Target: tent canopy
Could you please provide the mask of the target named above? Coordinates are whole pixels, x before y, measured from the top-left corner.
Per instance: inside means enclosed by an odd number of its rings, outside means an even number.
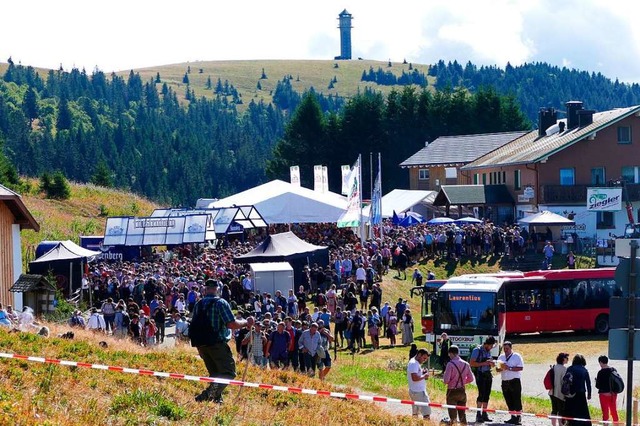
[[[565,217],[549,211],[541,211],[541,212],[527,216],[519,220],[518,223],[521,225],[549,225],[547,226],[556,225],[575,225],[574,221]]]
[[[320,250],[327,250],[327,247],[312,245],[297,237],[292,231],[283,233],[270,235],[252,251],[243,255],[234,258],[233,263],[251,263],[274,262],[285,262],[296,259],[309,256]]]
[[[317,223],[336,222],[348,207],[346,197],[333,193],[322,193],[298,186],[279,180],[275,180],[219,200],[199,199],[195,208],[216,208],[245,205],[253,205],[260,213],[265,222],[269,224],[298,223]]]
[[[69,240],[59,241],[57,245],[40,257],[30,263],[41,263],[62,260],[71,260],[89,258],[99,255],[101,252],[88,250],[81,247]]]
[[[400,213],[407,211],[418,205],[432,205],[437,193],[436,191],[420,190],[412,190],[394,189],[382,197],[382,218],[390,218],[393,216],[393,212]],[[369,216],[370,206],[366,206],[363,210],[363,216],[367,217]]]

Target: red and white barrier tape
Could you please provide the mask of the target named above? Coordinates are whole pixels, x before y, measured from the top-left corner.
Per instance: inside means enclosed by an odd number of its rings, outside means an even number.
[[[607,424],[614,423],[610,421],[599,421],[590,419],[574,418],[551,415],[529,413],[495,409],[482,409],[473,407],[459,406],[391,398],[380,396],[374,396],[327,391],[285,386],[265,384],[211,377],[197,376],[148,370],[73,361],[6,353],[0,352],[0,358],[77,367],[126,373],[147,376],[151,376],[230,385],[272,390],[302,394],[324,396],[343,399],[360,400],[373,402],[422,406],[429,406],[435,408],[452,409],[470,411],[483,411],[489,413],[516,415],[527,417],[568,420]]]

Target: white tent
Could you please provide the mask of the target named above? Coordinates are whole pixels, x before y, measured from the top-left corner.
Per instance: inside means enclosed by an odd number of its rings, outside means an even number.
[[[556,225],[575,225],[574,221],[565,217],[549,211],[541,211],[541,212],[527,216],[523,218],[518,220],[519,225],[545,225],[549,226]]]
[[[46,253],[30,263],[39,263],[63,260],[72,260],[84,258],[92,259],[102,253],[101,252],[88,250],[82,247],[81,247],[69,240],[62,241],[59,241],[58,244]]]
[[[382,218],[392,218],[394,210],[397,214],[415,209],[413,207],[426,205],[431,206],[437,194],[437,191],[419,190],[409,190],[395,189],[382,197]],[[370,208],[370,206],[368,206],[363,209],[363,216],[368,217]],[[419,211],[417,212],[424,215],[423,211]],[[421,210],[425,209],[417,209]]]
[[[220,200],[199,199],[197,203],[197,208],[216,208],[231,207],[235,205],[253,205],[259,212],[267,224],[289,223],[313,223],[336,222],[348,206],[346,197],[333,193],[322,193],[298,186],[279,180],[274,180]]]

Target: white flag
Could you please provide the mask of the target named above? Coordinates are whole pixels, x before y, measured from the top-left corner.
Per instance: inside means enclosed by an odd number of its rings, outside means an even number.
[[[349,174],[348,179],[349,188],[347,209],[343,215],[338,220],[337,225],[339,228],[348,227],[356,227],[360,226],[361,218],[361,183],[359,182],[360,176],[359,161],[354,165]]]
[[[299,166],[291,166],[290,169],[290,182],[292,185],[299,186],[301,185],[300,178],[300,171]]]
[[[314,191],[321,192],[322,192],[323,186],[323,178],[322,180],[323,166],[321,165],[314,165]]]
[[[328,168],[327,166],[323,166],[322,173],[322,184],[323,182],[322,191],[323,193],[327,193],[329,192],[328,179]]]
[[[349,165],[342,165],[341,168],[342,183],[341,190],[341,194],[346,196],[349,192],[348,178],[351,171],[351,169]]]

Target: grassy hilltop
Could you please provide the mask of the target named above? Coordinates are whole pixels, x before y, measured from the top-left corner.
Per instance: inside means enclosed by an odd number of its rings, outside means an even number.
[[[188,75],[190,89],[194,90],[197,96],[213,97],[213,90],[205,90],[207,80],[210,76],[214,88],[219,78],[224,85],[225,79],[241,93],[245,107],[253,98],[256,103],[262,100],[267,103],[272,101],[272,91],[276,88],[277,82],[290,75],[293,89],[300,93],[311,87],[326,95],[338,95],[347,98],[369,87],[386,94],[396,86],[385,86],[374,83],[361,81],[362,71],[369,71],[371,66],[375,72],[379,67],[384,71],[391,71],[397,76],[401,75],[403,70],[409,73],[409,64],[394,62],[388,68],[388,62],[368,60],[337,61],[333,60],[244,60],[240,61],[202,61],[158,66],[132,70],[140,74],[143,81],[154,79],[159,72],[161,81],[168,84],[178,93],[183,95],[186,87],[182,80],[189,67],[191,71]],[[426,75],[429,69],[428,65],[412,64],[412,67]],[[327,89],[334,76],[337,80],[332,89]],[[124,76],[129,75],[129,70],[116,73]],[[267,79],[261,79],[263,68]],[[256,89],[259,82],[262,89]],[[430,84],[434,79],[430,78]]]

